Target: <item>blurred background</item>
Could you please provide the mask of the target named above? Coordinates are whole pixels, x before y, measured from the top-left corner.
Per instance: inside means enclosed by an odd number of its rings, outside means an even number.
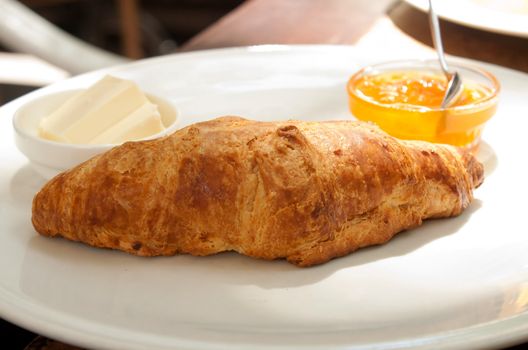
[[[66,54],[80,48],[88,54],[100,55],[101,60],[118,61],[125,58],[136,59],[173,53],[182,44],[243,2],[243,0],[152,0],[146,1],[130,0],[0,0],[0,105],[35,88],[63,79],[71,75],[98,68],[98,60],[84,56],[71,61],[74,66],[63,62],[60,49]],[[66,37],[67,41],[57,48],[55,36],[62,38],[67,32],[72,38]],[[77,42],[68,40],[76,38],[82,40]],[[27,38],[30,33],[35,39]],[[65,32],[56,31],[53,26]],[[107,52],[117,55],[110,57]],[[103,50],[95,52],[96,47]],[[101,61],[100,66],[106,65]]]

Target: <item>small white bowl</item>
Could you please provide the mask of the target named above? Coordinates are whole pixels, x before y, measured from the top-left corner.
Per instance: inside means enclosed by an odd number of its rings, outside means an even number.
[[[38,136],[38,127],[41,119],[48,115],[80,90],[70,90],[39,97],[27,103],[18,109],[13,118],[13,125],[15,132],[15,142],[17,147],[30,161],[34,169],[46,179],[50,179],[56,175],[116,146],[115,144],[87,145],[77,145],[57,142],[44,139]],[[162,122],[167,129],[142,140],[153,139],[170,134],[176,130],[178,125],[177,111],[170,101],[158,96],[146,94],[150,101],[158,106]]]

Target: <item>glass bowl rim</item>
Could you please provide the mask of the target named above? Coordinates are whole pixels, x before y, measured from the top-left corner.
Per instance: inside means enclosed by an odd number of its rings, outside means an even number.
[[[480,107],[481,106],[497,100],[501,89],[500,83],[496,77],[488,71],[482,68],[463,63],[453,62],[448,59],[448,65],[451,69],[455,70],[459,68],[466,70],[485,78],[489,80],[492,90],[490,95],[476,102],[469,104],[444,108],[440,107],[431,107],[412,105],[407,105],[403,103],[394,104],[384,103],[366,98],[362,95],[357,93],[352,87],[352,83],[364,75],[370,69],[382,69],[391,65],[395,67],[385,71],[398,71],[398,65],[403,66],[400,68],[407,68],[412,69],[413,67],[419,70],[425,68],[435,69],[431,64],[436,64],[439,72],[442,73],[438,60],[434,59],[415,59],[413,60],[397,60],[381,62],[363,67],[353,74],[349,79],[347,83],[347,91],[349,96],[353,96],[367,103],[390,109],[401,109],[418,112],[458,111],[462,111]]]

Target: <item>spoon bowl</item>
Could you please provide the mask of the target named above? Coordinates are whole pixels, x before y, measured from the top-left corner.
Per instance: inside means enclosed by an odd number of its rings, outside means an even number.
[[[445,95],[441,103],[441,108],[446,108],[456,103],[460,96],[463,90],[463,86],[462,81],[460,74],[456,71],[452,73],[447,72],[446,76],[448,76],[448,83]]]

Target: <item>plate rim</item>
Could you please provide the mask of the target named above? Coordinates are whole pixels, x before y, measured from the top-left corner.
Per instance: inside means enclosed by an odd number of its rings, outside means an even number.
[[[524,38],[528,38],[528,24],[519,28],[510,28],[494,23],[491,25],[487,25],[478,21],[472,20],[471,17],[464,15],[465,11],[453,12],[450,11],[446,12],[444,6],[435,6],[435,11],[439,17],[447,21],[471,28],[493,33]],[[428,11],[428,5],[425,0],[403,0],[414,8],[427,13]],[[514,15],[503,15],[507,18],[518,18]],[[528,15],[525,22],[528,23]]]

